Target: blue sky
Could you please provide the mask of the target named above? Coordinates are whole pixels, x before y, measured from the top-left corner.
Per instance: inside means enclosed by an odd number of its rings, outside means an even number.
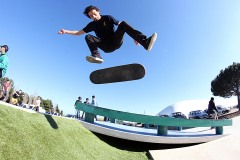
[[[6,76],[14,80],[16,89],[21,89],[31,95],[39,95],[46,99],[50,99],[66,113],[75,113],[73,104],[79,95],[84,99],[95,95],[99,106],[124,111],[154,115],[166,107],[179,101],[193,99],[208,99],[212,96],[211,89],[211,82],[219,73],[223,69],[235,62],[239,62],[240,45],[240,0],[153,0],[149,1],[141,0],[122,1],[110,0],[40,0],[31,1],[27,0],[10,0],[1,2],[0,44],[9,44],[9,66]],[[60,35],[56,33],[61,29],[80,30],[92,21],[83,15],[83,10],[89,5],[99,6],[102,15],[110,14],[120,21],[126,20],[131,26],[149,36],[154,32],[158,32],[158,38],[151,52],[147,52],[143,47],[136,46],[129,36],[125,34],[123,47],[112,53],[104,53],[100,51],[104,60],[104,64],[90,64],[84,58],[90,54],[84,36]],[[143,79],[129,82],[99,85],[92,84],[89,79],[90,73],[95,70],[130,63],[140,63],[146,67],[146,75]]]

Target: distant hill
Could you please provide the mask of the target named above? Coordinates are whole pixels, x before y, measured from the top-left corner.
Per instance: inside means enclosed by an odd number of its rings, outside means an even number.
[[[118,149],[108,144],[101,140],[94,134],[82,126],[77,120],[41,114],[30,113],[7,106],[1,105],[0,103],[0,159],[3,160],[34,160],[80,160],[144,160],[148,159],[145,152],[136,152]]]

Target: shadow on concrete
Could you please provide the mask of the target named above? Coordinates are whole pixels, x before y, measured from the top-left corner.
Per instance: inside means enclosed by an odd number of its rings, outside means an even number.
[[[196,145],[198,144],[156,144],[152,143],[138,142],[129,140],[121,139],[104,135],[96,133],[94,133],[99,139],[103,141],[112,146],[121,150],[125,150],[135,152],[146,152],[146,156],[147,156],[149,160],[151,160],[153,159],[150,153],[149,154],[149,150],[160,150],[169,149],[186,147]]]
[[[112,146],[122,150],[125,150],[137,152],[141,152],[151,150],[160,150],[169,149],[185,147],[196,145],[197,144],[164,144],[140,142],[128,140],[122,139],[117,138],[104,135],[96,133],[94,133],[98,138]]]

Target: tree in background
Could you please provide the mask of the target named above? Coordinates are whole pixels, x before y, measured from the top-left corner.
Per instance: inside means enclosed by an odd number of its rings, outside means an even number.
[[[29,98],[28,104],[30,105],[34,104],[34,99],[36,98],[32,95],[30,95]]]
[[[60,112],[59,108],[58,103],[55,108],[56,113],[60,113]]]
[[[214,96],[218,96],[226,98],[228,98],[232,96],[237,96],[238,100],[238,107],[240,110],[240,63],[238,63],[234,62],[234,63],[223,70],[221,70],[219,74],[211,83],[211,92],[212,92]]]
[[[11,98],[12,100],[13,95],[16,91],[15,89],[14,82],[13,80],[8,78],[9,77],[2,77],[4,78],[0,78],[0,100],[2,101],[6,101],[7,103],[11,103]],[[19,103],[23,103],[26,104],[31,105],[35,104],[37,97],[40,97],[41,101],[41,102],[40,106],[44,108],[47,111],[51,113],[54,113],[54,109],[52,101],[48,99],[46,100],[45,100],[40,96],[36,96],[36,93],[34,97],[34,95],[30,95],[25,92],[23,92],[23,96],[22,96],[18,99],[19,101]],[[3,90],[5,89],[4,86],[4,84],[7,80],[10,81],[9,90],[8,89],[8,94],[4,94]],[[57,104],[55,108],[56,112],[62,115],[63,115],[63,111],[60,111],[58,104]],[[8,96],[5,96],[6,95]]]
[[[48,100],[42,100],[41,103],[45,110],[52,113],[52,111],[53,105],[51,100],[47,99]]]
[[[28,94],[24,92],[23,103],[25,104],[29,104],[29,102],[30,98]]]

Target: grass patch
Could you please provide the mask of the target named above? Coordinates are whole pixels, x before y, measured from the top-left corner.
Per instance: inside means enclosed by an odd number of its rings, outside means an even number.
[[[40,114],[35,114],[16,109],[6,106],[0,105],[0,160],[6,160],[19,159],[23,160],[27,159],[36,160],[49,160],[53,159],[70,160],[76,160],[80,159],[85,160],[134,160],[144,160],[148,159],[145,151],[131,151],[117,148],[105,142],[84,127],[77,120],[71,120],[53,116]]]

